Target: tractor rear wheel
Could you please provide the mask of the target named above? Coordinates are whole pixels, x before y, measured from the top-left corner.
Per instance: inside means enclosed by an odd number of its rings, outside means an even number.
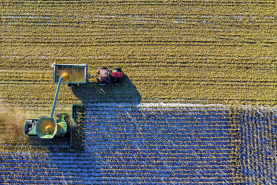
[[[114,70],[116,70],[120,72],[121,72],[121,67],[115,67]]]

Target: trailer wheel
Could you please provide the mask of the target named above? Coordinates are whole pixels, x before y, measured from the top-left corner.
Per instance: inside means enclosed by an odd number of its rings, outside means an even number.
[[[121,67],[115,67],[114,70],[116,70],[120,72],[121,72]]]

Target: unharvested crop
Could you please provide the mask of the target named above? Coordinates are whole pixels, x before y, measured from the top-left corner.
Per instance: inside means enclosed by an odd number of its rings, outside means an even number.
[[[21,1],[22,5],[8,1],[2,1],[3,22],[2,26],[2,60],[0,67],[2,100],[12,105],[29,108],[34,107],[45,111],[52,105],[48,102],[53,99],[56,84],[52,84],[52,71],[49,66],[53,63],[69,63],[77,64],[84,63],[88,64],[89,74],[96,75],[96,67],[105,66],[111,68],[120,66],[135,86],[141,97],[141,102],[170,102],[239,104],[266,105],[275,106],[277,93],[275,88],[276,76],[275,72],[276,64],[276,28],[274,1],[254,1],[257,3],[242,0],[236,3],[232,3],[228,1],[137,1],[117,1],[73,2],[69,4],[64,1],[51,1],[45,2]],[[80,103],[84,99],[75,95],[70,88],[62,87],[59,96],[57,108],[69,107],[71,103]],[[89,94],[100,99],[96,89],[90,89]],[[113,102],[115,98],[106,98],[105,101]],[[108,93],[108,89],[99,89],[104,93]],[[134,101],[134,96],[125,101]],[[90,79],[90,83],[95,83],[96,79]]]

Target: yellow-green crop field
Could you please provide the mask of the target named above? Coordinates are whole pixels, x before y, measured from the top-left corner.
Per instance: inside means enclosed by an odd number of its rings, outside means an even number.
[[[232,1],[227,0],[219,1],[150,1],[24,1],[18,1],[2,0],[1,5],[1,52],[0,75],[1,82],[0,89],[2,101],[16,107],[49,111],[55,95],[56,86],[53,82],[52,71],[50,67],[52,63],[65,64],[88,64],[89,74],[96,75],[97,67],[104,66],[111,68],[120,66],[128,77],[129,81],[136,90],[130,93],[127,85],[120,88],[116,87],[104,88],[96,86],[96,78],[89,79],[91,83],[82,96],[83,90],[78,94],[64,84],[61,88],[58,100],[57,109],[62,109],[73,103],[96,101],[115,101],[115,97],[122,96],[121,101],[134,101],[133,97],[139,95],[140,102],[160,102],[209,103],[265,105],[276,106],[276,100],[276,23],[276,2],[267,0],[251,1],[246,0]]]

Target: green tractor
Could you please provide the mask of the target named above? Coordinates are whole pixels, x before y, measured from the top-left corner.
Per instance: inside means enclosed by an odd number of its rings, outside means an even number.
[[[24,126],[24,134],[29,137],[37,137],[41,139],[51,139],[55,137],[65,137],[65,135],[70,135],[70,151],[73,152],[80,150],[82,147],[82,124],[84,113],[84,106],[81,104],[72,104],[72,118],[66,113],[61,113],[55,114],[57,118],[53,118],[56,102],[58,95],[61,83],[66,83],[72,87],[76,87],[80,83],[87,83],[86,73],[87,67],[86,65],[62,64],[53,64],[54,72],[54,82],[58,77],[58,85],[50,117],[42,117],[38,119],[27,119]]]

